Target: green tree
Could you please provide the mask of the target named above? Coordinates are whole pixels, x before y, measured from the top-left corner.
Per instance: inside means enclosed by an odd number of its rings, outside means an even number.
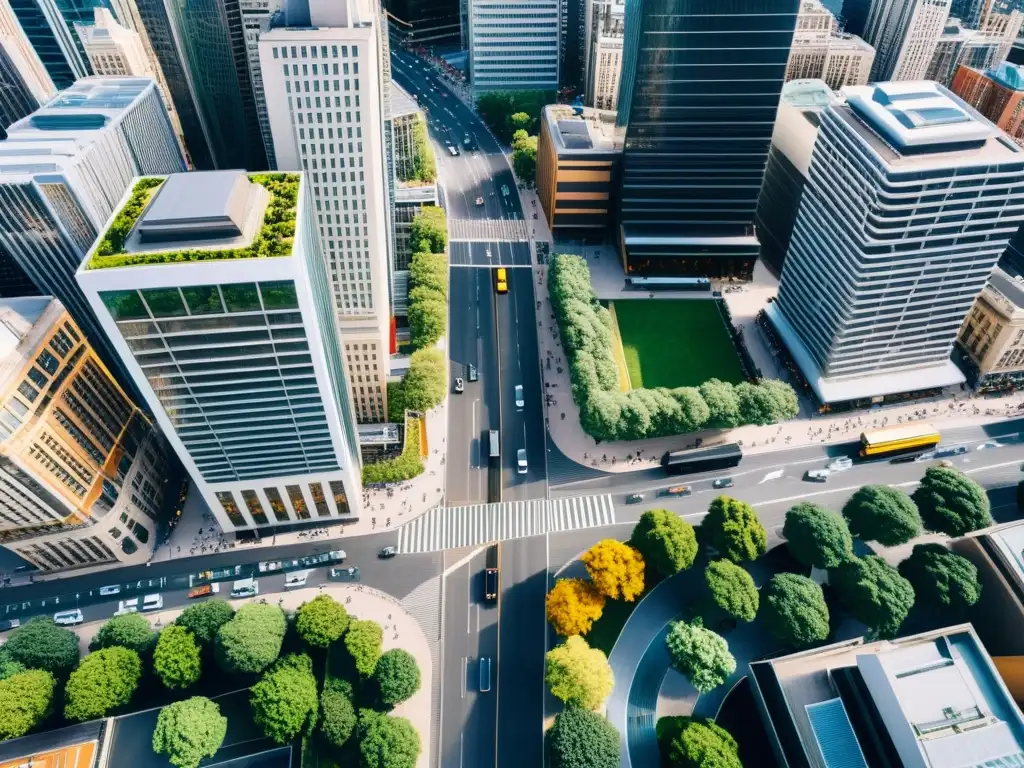
[[[392,649],[382,654],[376,665],[373,676],[379,690],[381,702],[391,708],[407,700],[419,690],[421,681],[420,670],[414,657],[409,652],[402,649]]]
[[[844,506],[842,512],[848,523],[851,534],[866,540],[874,540],[885,546],[895,546],[905,543],[921,533],[921,521],[917,508],[909,496],[897,489],[882,485],[868,485],[857,490]]]
[[[413,253],[421,251],[428,251],[434,253],[444,253],[447,245],[447,224],[444,209],[436,206],[428,206],[423,208],[416,215],[410,225],[409,250]]]
[[[435,291],[425,294],[426,289],[414,288],[410,293],[407,311],[410,333],[410,341],[417,350],[431,349],[444,334],[446,330],[448,307],[442,296]]]
[[[758,386],[763,392],[767,392],[771,399],[772,409],[772,423],[788,420],[796,417],[799,413],[799,400],[792,386],[783,381],[775,379],[763,379]]]
[[[315,724],[318,707],[318,691],[309,656],[304,654],[291,654],[278,660],[252,688],[250,701],[254,721],[268,737],[279,743],[284,744],[297,737],[299,733]]]
[[[419,734],[406,718],[391,716],[363,708],[359,713],[358,732],[359,738],[360,768],[414,768],[421,749]]]
[[[326,740],[331,744],[337,747],[342,747],[348,740],[356,727],[356,714],[351,700],[338,686],[332,685],[333,680],[329,680],[325,683],[320,702],[320,718],[319,727]]]
[[[912,585],[881,557],[873,555],[848,561],[829,571],[829,581],[853,616],[865,624],[879,637],[890,638],[895,636],[914,603],[915,595]]]
[[[241,607],[232,619],[218,629],[216,648],[217,663],[228,673],[252,674],[261,672],[269,667],[279,656],[286,629],[286,620],[283,612],[278,606],[259,603],[250,603]]]
[[[512,139],[511,141],[513,149],[519,144],[525,141],[529,138],[529,134],[527,130],[522,128],[515,130],[512,134]]]
[[[610,666],[604,653],[599,649],[591,648],[581,636],[571,636],[547,653],[545,680],[552,694],[561,701],[593,710],[599,707],[611,692],[614,682]]]
[[[785,644],[795,647],[803,647],[826,639],[830,632],[828,608],[821,587],[808,577],[790,573],[775,574],[762,591],[760,612],[761,620],[770,633]]]
[[[409,276],[410,284],[416,287],[426,287],[438,292],[443,298],[447,298],[449,268],[445,255],[422,251],[413,254],[410,261]]]
[[[982,587],[978,579],[978,570],[972,562],[937,543],[915,545],[910,556],[899,564],[898,571],[913,587],[916,596],[925,606],[936,607],[962,614],[979,600]]]
[[[701,537],[723,556],[735,562],[746,560],[755,560],[767,551],[767,534],[752,507],[744,502],[724,495],[716,498],[711,502],[707,514],[701,524]]]
[[[61,677],[71,670],[78,662],[79,656],[78,636],[72,631],[58,626],[49,618],[34,618],[12,632],[3,647],[11,660],[18,662],[30,669],[43,669]]]
[[[657,739],[664,764],[670,768],[742,768],[737,742],[727,731],[710,720],[680,716],[668,716],[658,719],[656,726]]]
[[[936,466],[928,468],[920,484],[911,497],[918,508],[924,527],[929,530],[944,533],[952,537],[959,537],[969,532],[984,528],[993,524],[988,497],[982,487],[957,469]]]
[[[157,633],[152,629],[148,620],[145,616],[137,613],[132,613],[119,616],[115,616],[103,624],[90,644],[90,649],[95,650],[115,646],[120,646],[134,650],[140,654],[145,654],[152,649],[157,638]]]
[[[345,646],[355,662],[356,669],[364,678],[372,675],[381,656],[381,651],[383,636],[383,630],[377,622],[370,620],[353,620],[350,625],[344,639]]]
[[[20,674],[28,669],[21,663],[12,659],[10,655],[4,648],[0,647],[0,680],[5,680],[17,674]]]
[[[420,412],[424,414],[436,406],[443,400],[446,393],[446,369],[443,354],[437,348],[418,349],[410,356],[409,369],[403,381],[403,395],[407,409]]]
[[[643,513],[632,532],[629,544],[639,551],[647,565],[663,576],[670,576],[691,566],[696,556],[698,547],[694,530],[692,526],[670,511],[662,509],[652,509]]]
[[[536,178],[538,137],[530,136],[515,145],[512,158],[514,171],[517,177],[527,184],[532,185]]]
[[[509,116],[509,126],[514,132],[523,131],[529,132],[533,127],[533,120],[530,115],[524,112],[517,112]],[[515,134],[513,134],[513,140],[515,140]]]
[[[158,717],[152,740],[154,753],[166,756],[171,764],[180,768],[196,768],[204,758],[212,758],[220,748],[227,733],[227,718],[221,715],[218,704],[205,697],[197,696],[172,703],[162,709]]]
[[[698,618],[689,623],[682,621],[671,622],[666,642],[674,667],[686,677],[698,692],[706,693],[723,684],[736,669],[736,660],[729,651],[727,641],[720,635],[702,626],[702,621]]]
[[[414,153],[411,174],[407,173],[402,180],[407,181],[415,180],[425,183],[433,183],[436,179],[436,164],[434,155],[428,139],[426,127],[422,116],[418,116],[413,126],[412,134]]]
[[[620,735],[606,717],[581,707],[568,706],[556,716],[554,724],[547,734],[547,746],[551,761],[551,768],[617,768],[620,764]]]
[[[783,531],[790,551],[796,559],[806,566],[818,568],[832,568],[853,556],[852,537],[844,519],[820,506],[810,502],[800,502],[787,511]]]
[[[224,599],[217,598],[188,606],[176,619],[175,623],[191,632],[198,641],[207,646],[212,646],[220,628],[234,617],[235,612],[232,606]]]
[[[153,662],[153,670],[166,687],[172,689],[185,689],[199,681],[202,672],[201,651],[193,634],[180,625],[172,624],[161,631],[154,651]]]
[[[44,670],[35,669],[22,671],[0,681],[0,740],[16,738],[24,735],[38,724],[50,711],[56,684],[53,674]]]
[[[747,622],[753,621],[757,614],[759,602],[758,590],[750,574],[741,567],[727,560],[715,560],[706,567],[705,579],[713,599],[716,604],[729,615]]]
[[[776,423],[776,401],[769,389],[747,382],[742,382],[734,386],[739,405],[739,410],[741,422],[747,424],[765,425]]]
[[[139,655],[136,651],[116,646],[99,650],[88,655],[70,675],[65,690],[66,703],[64,712],[66,719],[83,721],[105,716],[115,709],[129,703],[136,689],[143,669]]]
[[[700,385],[698,389],[709,410],[709,420],[707,426],[715,428],[732,428],[737,426],[741,423],[740,404],[735,388],[729,383],[713,378]]]
[[[301,604],[297,611],[295,626],[300,637],[311,646],[325,648],[340,639],[349,625],[350,619],[346,609],[331,596],[321,593],[311,601]]]

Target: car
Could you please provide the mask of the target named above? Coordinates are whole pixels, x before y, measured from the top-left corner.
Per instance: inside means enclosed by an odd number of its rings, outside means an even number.
[[[830,461],[826,466],[827,469],[833,472],[840,472],[852,468],[853,464],[853,460],[848,457],[838,457]]]
[[[55,613],[53,619],[56,624],[62,626],[68,626],[80,624],[84,621],[84,617],[80,609],[76,608]]]
[[[929,459],[933,458],[933,454],[929,453],[924,455],[918,455],[912,454],[899,456],[895,457],[890,460],[890,464],[896,464],[909,463],[924,460],[924,456],[926,455],[928,460]]]
[[[672,486],[667,488],[659,489],[657,493],[658,496],[684,496],[692,494],[691,487],[686,485],[682,485],[678,486]]]
[[[515,404],[518,409],[523,409],[525,404],[524,399],[523,385],[515,385]]]
[[[475,205],[478,206],[482,206],[484,205],[484,201],[483,197],[479,196],[475,198]]]
[[[219,584],[209,584],[200,586],[188,591],[187,596],[189,599],[193,599],[208,596],[212,594],[219,593]]]
[[[397,548],[393,546],[386,546],[380,550],[378,556],[381,558],[389,558],[394,557],[397,553]]]
[[[119,601],[119,606],[114,615],[119,616],[128,614],[138,612],[139,608],[139,603],[138,598],[134,598],[127,600]]]
[[[474,382],[478,381],[478,372],[475,366],[470,364],[468,367],[468,377],[470,382]]]
[[[262,573],[270,573],[278,571],[282,568],[282,561],[263,561],[258,564],[258,570]]]
[[[334,562],[340,562],[344,560],[348,554],[343,550],[332,550],[328,552],[328,557],[329,561]]]
[[[508,292],[507,271],[505,267],[500,267],[495,270],[495,291],[499,294],[503,294]]]
[[[489,692],[491,688],[491,659],[488,657],[484,657],[479,660],[479,692]]]
[[[258,582],[252,578],[248,578],[235,581],[232,586],[231,597],[236,598],[254,597],[259,594]]]
[[[329,571],[329,577],[332,580],[347,581],[360,581],[360,570],[355,565],[347,568],[331,568]]]
[[[626,504],[632,504],[641,502],[645,497],[643,493],[634,493],[626,496]]]
[[[804,474],[804,479],[811,482],[826,482],[830,474],[830,471],[826,469],[821,469],[819,470],[809,470]]]
[[[455,393],[464,393],[464,380],[460,377],[456,377],[454,380],[454,385],[453,389]]]
[[[115,595],[120,594],[122,588],[118,585],[112,585],[99,588],[99,596],[111,596]]]
[[[967,447],[962,445],[961,445],[937,449],[934,453],[934,458],[943,458],[957,456],[965,454],[967,451]]]
[[[501,186],[501,191],[503,196],[508,196],[509,194],[509,189],[506,184]]]
[[[517,474],[526,474],[528,470],[527,460],[527,456],[525,448],[520,448],[517,452]]]
[[[287,575],[285,581],[285,589],[305,586],[310,571],[306,570],[294,572]]]
[[[459,154],[458,148],[452,145],[450,143],[447,148],[451,156],[458,156]]]
[[[712,487],[715,489],[719,489],[731,487],[733,486],[733,479],[730,477],[726,478],[721,478],[717,479],[712,482]]]
[[[16,618],[12,619],[0,620],[0,632],[5,632],[20,627],[20,620]]]
[[[158,610],[163,608],[164,602],[161,594],[151,594],[144,596],[142,606],[142,611]]]

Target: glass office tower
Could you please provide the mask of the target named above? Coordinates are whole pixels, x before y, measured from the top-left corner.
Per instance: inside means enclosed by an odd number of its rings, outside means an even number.
[[[78,79],[90,74],[87,62],[79,47],[76,36],[63,16],[62,11],[52,0],[3,0],[9,4],[29,40],[57,88],[62,89],[69,87]],[[92,15],[92,8],[98,3],[90,3],[89,14]],[[88,0],[81,0],[83,6]]]
[[[627,3],[624,54],[618,106],[618,123],[627,126],[620,203],[620,249],[628,273],[750,277],[759,250],[753,223],[797,16],[798,0],[647,0]]]

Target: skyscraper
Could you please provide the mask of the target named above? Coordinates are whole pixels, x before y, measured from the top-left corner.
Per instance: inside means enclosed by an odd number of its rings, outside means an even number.
[[[0,247],[11,255],[39,289],[59,298],[109,369],[117,375],[123,387],[130,389],[122,367],[74,280],[75,271],[133,178],[140,173],[183,170],[184,162],[161,99],[151,79],[90,77],[76,83],[42,108],[10,127],[8,139],[0,144]]]
[[[387,11],[397,19],[396,31],[414,44],[430,46],[459,44],[460,38],[460,0],[388,0],[385,4]]]
[[[1005,132],[1019,144],[1024,143],[1024,70],[1021,66],[1004,62],[995,69],[983,71],[960,65],[953,79],[951,90]]]
[[[508,89],[555,89],[559,84],[560,20],[561,0],[468,0],[469,8],[469,49],[470,81],[475,92]]]
[[[51,297],[0,299],[0,488],[0,543],[43,571],[118,563],[139,564],[148,560],[157,542],[162,506],[168,494],[177,494],[180,469],[157,431],[117,384],[59,301]]]
[[[260,35],[268,29],[272,15],[284,5],[283,0],[239,0],[242,23],[244,30],[246,56],[253,94],[255,110],[258,118],[264,150],[267,156],[268,167],[276,169],[276,159],[273,153],[273,142],[260,65],[258,43]]]
[[[864,39],[876,49],[876,55],[871,74],[871,81],[919,80],[924,78],[949,15],[950,0],[874,0],[867,19],[864,35]]]
[[[587,0],[560,0],[559,29],[558,85],[560,89],[572,89],[582,93],[585,87],[585,76],[586,14]]]
[[[1013,235],[1024,220],[1024,151],[952,93],[934,82],[899,82],[843,89],[848,103],[825,108],[776,300],[766,308],[770,319],[821,403],[878,402],[891,395],[929,390],[962,382],[965,378],[949,357],[961,323]]]
[[[386,421],[386,382],[390,349],[388,216],[390,175],[385,156],[383,91],[378,8],[369,0],[349,0],[329,8],[322,4],[296,2],[260,37],[260,57],[277,165],[280,170],[303,170],[310,176],[309,192],[317,213],[317,222],[343,341],[348,383],[359,422]]]
[[[61,90],[71,85],[78,79],[90,74],[87,62],[79,49],[71,26],[54,0],[5,0],[18,19],[25,33],[56,87]]]
[[[80,286],[169,441],[224,531],[352,518],[360,510],[360,463],[354,418],[343,368],[329,282],[317,234],[314,202],[303,174],[246,174],[241,171],[216,171],[139,179],[116,208],[122,223],[104,230],[77,275]]]
[[[786,80],[821,79],[832,89],[838,89],[846,85],[862,85],[867,83],[875,53],[874,49],[859,37],[838,33],[835,17],[819,0],[802,0],[789,59],[787,65]]]
[[[625,4],[617,0],[588,0],[585,30],[585,104],[603,110],[614,110],[617,106],[622,63],[624,36]]]
[[[57,92],[53,82],[9,5],[0,4],[0,139],[6,137],[6,127],[32,112]]]
[[[1005,49],[1006,43],[997,35],[966,28],[956,19],[950,18],[939,38],[930,62],[925,72],[924,79],[936,81],[944,85],[949,86],[958,67],[962,64],[983,69],[995,66],[1000,62],[1000,55]],[[1018,13],[1018,27],[1020,14]]]
[[[669,273],[708,276],[750,276],[759,250],[753,222],[796,21],[799,0],[651,0],[627,4],[623,63],[617,119],[626,129],[620,204],[620,249],[627,271],[650,274]]]

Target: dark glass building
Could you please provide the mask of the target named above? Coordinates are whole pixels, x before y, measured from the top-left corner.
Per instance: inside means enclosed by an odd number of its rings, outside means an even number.
[[[407,37],[410,42],[427,46],[440,45],[459,45],[461,32],[460,11],[460,0],[387,0],[384,4],[388,12],[395,19],[394,30]]]
[[[623,61],[618,110],[619,123],[626,126],[620,205],[620,251],[628,273],[750,278],[760,248],[754,231],[754,216],[768,155],[800,0],[646,0],[627,4]]]
[[[573,90],[581,95],[585,88],[584,64],[585,26],[585,16],[586,0],[561,0],[560,5],[559,67],[558,82],[560,88]]]
[[[70,23],[63,20],[61,11],[52,0],[0,0],[8,2],[29,40],[57,88],[63,90],[90,73],[87,62],[79,49],[80,42],[69,27]],[[90,18],[95,4],[91,4],[89,10]]]

